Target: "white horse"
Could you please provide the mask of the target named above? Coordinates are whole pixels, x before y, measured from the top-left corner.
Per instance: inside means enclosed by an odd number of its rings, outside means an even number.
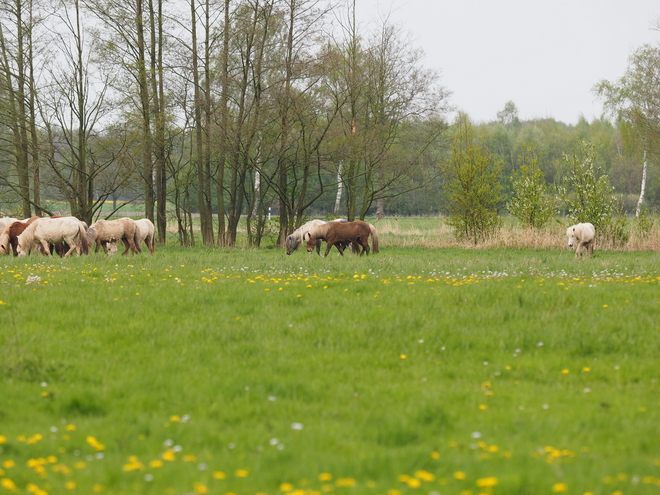
[[[146,218],[134,221],[138,229],[138,243],[144,242],[148,249],[151,255],[155,249],[154,240],[155,228],[153,222]]]
[[[314,227],[328,223],[329,222],[317,219],[314,219],[302,225],[286,238],[285,242],[286,254],[291,255],[304,240],[304,236],[311,231]],[[316,247],[317,253],[320,253],[321,240],[319,240]],[[348,222],[344,219],[335,219],[331,222]]]
[[[576,246],[575,257],[582,256],[584,249],[586,249],[589,257],[593,254],[595,234],[595,227],[590,223],[578,223],[567,228],[566,234],[568,238],[568,246],[572,248],[575,244]]]
[[[87,254],[89,250],[89,246],[87,242],[87,237],[83,222],[74,217],[62,217],[60,218],[39,218],[33,221],[18,237],[17,252],[18,256],[24,256],[30,253],[33,248],[40,246],[45,255],[51,256],[50,245],[64,242],[69,247],[68,251],[64,254],[65,257],[69,256],[75,250],[78,255]]]

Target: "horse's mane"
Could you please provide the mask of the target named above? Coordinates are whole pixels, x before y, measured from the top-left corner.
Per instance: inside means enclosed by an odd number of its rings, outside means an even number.
[[[334,227],[333,223],[337,222],[325,222],[325,223],[314,225],[309,228],[303,235],[303,241],[308,241],[311,239],[323,239],[328,232],[331,227]]]
[[[35,231],[41,219],[37,218],[29,224],[26,228],[18,237],[18,245],[23,246],[24,248],[33,244],[35,235]]]

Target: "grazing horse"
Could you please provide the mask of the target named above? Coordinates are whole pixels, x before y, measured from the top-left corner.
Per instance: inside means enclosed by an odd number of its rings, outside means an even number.
[[[125,248],[123,255],[126,255],[130,249],[133,253],[137,254],[141,252],[138,229],[135,221],[129,218],[122,218],[114,220],[99,220],[89,227],[94,229],[96,233],[95,243],[95,252],[97,252],[102,245],[104,252],[108,253],[107,247],[107,243],[118,242],[119,240],[123,241]]]
[[[89,250],[86,233],[83,222],[74,217],[62,217],[60,218],[37,218],[18,236],[17,255],[22,256],[28,255],[34,247],[40,246],[45,255],[51,256],[50,244],[67,243],[68,250],[63,256],[68,257],[75,250],[78,255],[87,254]]]
[[[155,228],[153,223],[149,219],[145,218],[144,219],[136,220],[135,223],[138,228],[139,233],[138,234],[139,239],[137,243],[144,242],[148,249],[151,255],[153,254],[155,249],[154,240]]]
[[[576,243],[575,257],[582,256],[585,248],[586,249],[589,257],[593,254],[595,234],[595,227],[590,223],[579,223],[568,228],[566,232],[568,239],[568,246],[573,247]]]
[[[35,220],[40,217],[34,216],[24,221],[15,221],[7,225],[6,227],[0,236],[0,254],[9,254],[11,249],[15,257],[17,254],[18,236]]]
[[[286,254],[291,255],[298,247],[301,243],[305,242],[305,235],[318,226],[327,224],[329,222],[317,219],[314,219],[302,225],[286,238],[285,242]],[[318,254],[320,254],[321,240],[320,238],[316,245],[316,250]],[[348,222],[344,219],[337,219],[330,222]]]
[[[369,254],[370,248],[368,243],[368,239],[371,234],[374,254],[379,252],[378,237],[376,230],[372,225],[362,221],[353,221],[355,222],[337,223],[332,223],[319,226],[305,235],[307,242],[306,248],[308,252],[312,252],[318,239],[322,239],[328,242],[324,256],[327,256],[332,246],[336,246],[342,256],[343,255],[344,247],[348,244],[356,242],[362,247],[361,256],[365,253]]]

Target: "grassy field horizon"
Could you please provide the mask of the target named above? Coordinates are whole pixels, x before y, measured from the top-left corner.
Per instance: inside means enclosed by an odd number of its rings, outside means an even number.
[[[106,257],[100,254],[64,259],[0,257],[0,493],[47,493],[284,494],[552,494],[652,494],[660,488],[660,403],[657,358],[660,347],[660,265],[657,253],[598,249],[592,259],[577,260],[565,249],[469,249],[462,247],[429,248],[413,238],[404,243],[384,231],[384,249],[376,256],[318,257],[299,252],[287,257],[282,249],[242,249],[158,247],[154,255]]]

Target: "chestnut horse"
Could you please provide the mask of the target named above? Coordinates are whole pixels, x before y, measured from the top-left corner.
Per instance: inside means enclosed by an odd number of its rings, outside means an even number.
[[[329,222],[318,219],[314,219],[307,222],[294,231],[286,238],[285,243],[286,254],[291,255],[298,247],[302,243],[306,241],[305,235],[315,228],[321,225],[327,224]],[[316,246],[316,251],[320,255],[321,239],[318,239]],[[344,223],[348,221],[344,219],[335,219],[330,222],[340,222]],[[358,245],[356,249],[360,249]]]
[[[342,256],[345,245],[356,242],[362,247],[361,256],[365,253],[369,254],[370,248],[368,239],[371,234],[374,254],[379,252],[378,237],[376,230],[372,225],[362,221],[355,221],[353,222],[339,223],[333,222],[319,226],[304,236],[307,240],[306,248],[308,252],[312,252],[316,245],[318,239],[325,240],[327,244],[326,250],[324,256],[327,256],[332,246],[336,246]]]
[[[17,249],[18,242],[17,238],[31,223],[38,218],[38,216],[34,216],[24,221],[14,221],[6,227],[0,236],[0,254],[9,254],[11,249],[14,256],[18,256]]]

